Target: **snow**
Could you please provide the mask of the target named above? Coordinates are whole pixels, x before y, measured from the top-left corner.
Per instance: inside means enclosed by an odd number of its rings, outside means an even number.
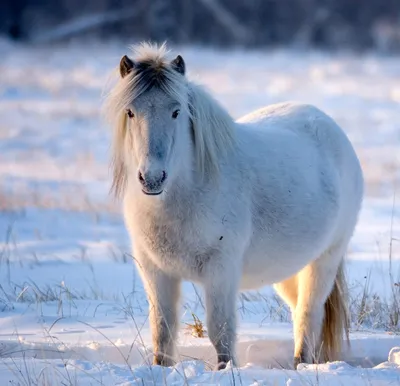
[[[180,47],[190,74],[207,86],[235,118],[266,104],[289,100],[313,103],[333,116],[345,129],[357,150],[365,172],[367,192],[360,219],[347,256],[347,270],[352,302],[351,350],[344,354],[343,361],[318,365],[302,365],[295,371],[292,367],[293,340],[290,313],[269,287],[244,294],[238,301],[238,367],[214,372],[215,354],[208,339],[193,336],[189,324],[193,323],[192,313],[205,321],[201,289],[185,282],[180,316],[182,324],[178,341],[179,364],[171,368],[151,367],[151,339],[145,294],[130,255],[130,241],[124,226],[119,205],[108,196],[110,177],[108,163],[110,133],[100,114],[103,88],[110,72],[127,50],[122,43],[97,43],[26,47],[0,41],[0,294],[0,384],[103,385],[179,385],[183,384],[256,385],[388,385],[400,383],[400,336],[390,322],[399,299],[400,265],[400,211],[396,189],[400,176],[400,70],[397,57],[380,57],[373,54],[302,52],[276,49],[269,51],[214,51],[204,48]]]

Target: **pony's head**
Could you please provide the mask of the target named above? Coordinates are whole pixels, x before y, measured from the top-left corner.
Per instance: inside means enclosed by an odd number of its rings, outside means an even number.
[[[211,174],[219,169],[217,157],[232,143],[232,121],[229,115],[207,94],[198,87],[187,81],[185,74],[186,70],[183,58],[179,55],[173,59],[168,59],[165,44],[160,47],[143,44],[134,49],[135,56],[131,58],[125,55],[120,61],[118,72],[118,82],[109,95],[107,101],[107,110],[114,123],[113,176],[113,190],[117,195],[122,193],[128,180],[132,179],[145,195],[159,195],[171,184],[184,174],[197,169],[203,174]],[[221,132],[215,134],[208,127],[214,123],[214,130]]]

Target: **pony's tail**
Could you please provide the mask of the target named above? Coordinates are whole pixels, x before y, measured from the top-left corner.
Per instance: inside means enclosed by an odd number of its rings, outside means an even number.
[[[349,314],[347,306],[347,298],[348,292],[346,280],[345,281],[344,265],[343,260],[338,269],[333,289],[325,303],[324,310],[324,318],[322,330],[322,349],[325,362],[337,360],[342,351],[343,335],[344,335],[348,346],[350,345],[349,340],[349,333],[350,323]]]

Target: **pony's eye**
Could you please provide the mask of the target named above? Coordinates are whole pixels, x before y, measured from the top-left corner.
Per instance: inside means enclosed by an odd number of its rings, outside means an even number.
[[[134,114],[129,108],[126,112],[129,118],[133,118],[134,116]]]
[[[175,110],[172,114],[172,118],[175,119],[177,118],[180,112],[180,110]]]

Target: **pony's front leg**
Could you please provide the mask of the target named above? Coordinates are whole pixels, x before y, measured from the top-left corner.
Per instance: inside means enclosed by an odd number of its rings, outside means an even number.
[[[141,258],[137,265],[138,265],[141,276],[143,280],[149,303],[149,318],[152,335],[153,349],[154,355],[153,360],[153,364],[165,366],[170,366],[174,364],[174,354],[175,342],[178,328],[177,311],[177,307],[180,294],[180,289],[181,279],[172,277],[161,270],[148,259]]]
[[[207,317],[207,322],[208,334],[211,341],[217,352],[217,370],[224,369],[230,360],[236,366],[235,352],[236,330],[236,304],[239,281],[238,272],[230,267],[226,267],[221,265],[217,267],[210,267],[205,284],[205,294]]]

